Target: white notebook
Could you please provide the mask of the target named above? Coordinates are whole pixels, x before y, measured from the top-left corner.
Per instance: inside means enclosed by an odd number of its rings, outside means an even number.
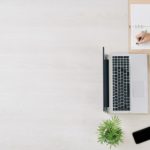
[[[131,30],[131,50],[135,50],[136,48],[136,50],[140,49],[138,50],[145,49],[150,49],[150,41],[149,43],[145,43],[137,45],[136,42],[137,42],[136,37],[137,34],[143,31],[145,31],[150,32],[150,4],[131,4],[130,7],[131,7],[130,10],[132,11],[130,11]]]

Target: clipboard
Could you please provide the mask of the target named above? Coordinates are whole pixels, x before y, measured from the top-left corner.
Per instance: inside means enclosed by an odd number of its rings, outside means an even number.
[[[135,53],[140,54],[144,53],[142,54],[146,53],[144,54],[150,54],[150,46],[147,48],[140,48],[136,49],[136,48],[133,49],[132,43],[134,43],[130,40],[132,40],[131,37],[132,39],[131,34],[133,37],[132,33],[133,29],[130,28],[132,28],[131,19],[131,6],[133,6],[135,4],[140,4],[138,5],[145,4],[149,4],[150,7],[150,0],[128,0],[128,35],[129,39],[128,37],[129,41],[129,53]],[[149,13],[149,17],[150,19],[150,15]]]

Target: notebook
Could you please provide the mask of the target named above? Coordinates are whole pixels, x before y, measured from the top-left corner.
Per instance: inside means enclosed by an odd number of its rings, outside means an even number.
[[[137,44],[136,35],[143,31],[146,31],[150,33],[150,4],[131,4],[130,7],[130,20],[131,36],[130,43],[131,45],[131,50],[143,50],[150,49],[150,42],[148,43],[139,44],[139,45]]]

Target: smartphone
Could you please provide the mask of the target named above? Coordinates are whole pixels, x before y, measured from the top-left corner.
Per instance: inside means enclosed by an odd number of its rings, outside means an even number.
[[[150,139],[150,127],[146,127],[148,128],[144,128],[144,129],[133,132],[133,134],[132,134],[136,144],[138,144],[146,141]]]

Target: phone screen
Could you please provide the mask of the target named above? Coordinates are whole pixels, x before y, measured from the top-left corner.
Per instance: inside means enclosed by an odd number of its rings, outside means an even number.
[[[137,144],[141,143],[150,139],[150,127],[146,127],[148,128],[145,128],[141,130],[139,130],[135,132],[133,132],[133,136],[136,144]]]

